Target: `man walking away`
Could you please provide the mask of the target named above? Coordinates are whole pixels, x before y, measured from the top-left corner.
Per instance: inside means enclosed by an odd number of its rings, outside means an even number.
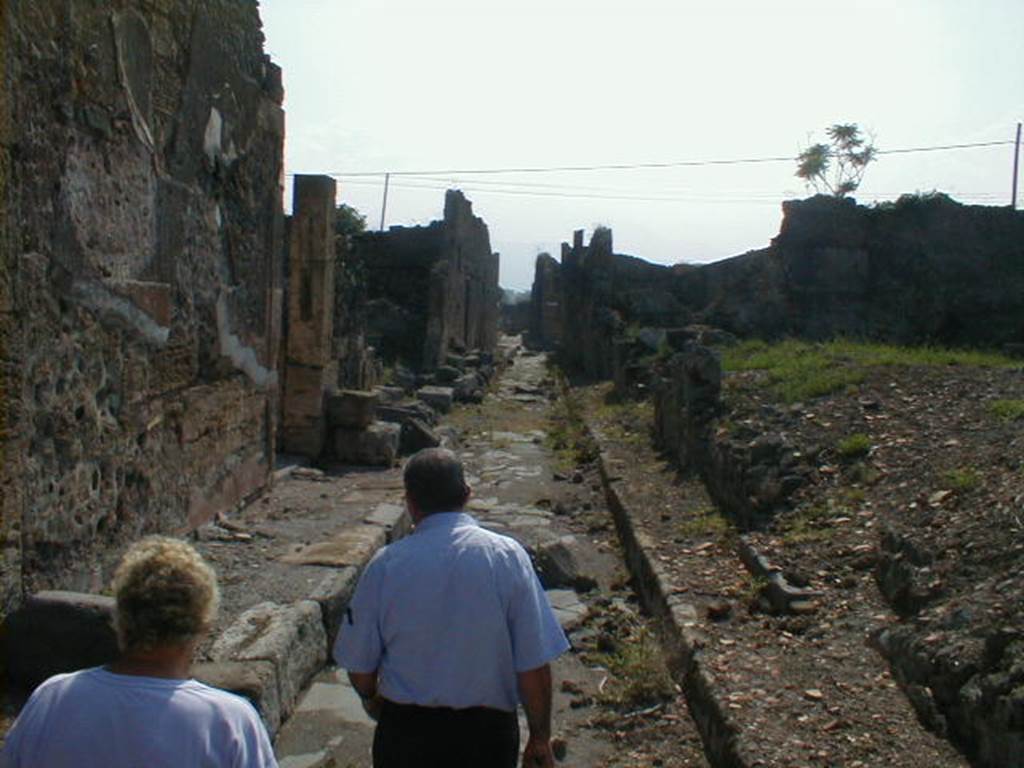
[[[407,507],[416,527],[411,535],[380,550],[365,569],[343,622],[333,652],[338,665],[346,669],[370,716],[378,721],[373,744],[374,768],[515,768],[520,747],[516,705],[522,702],[530,729],[522,765],[551,767],[551,677],[549,663],[569,647],[524,549],[513,539],[485,530],[463,508],[470,495],[461,463],[451,451],[433,448],[410,457],[404,471]]]

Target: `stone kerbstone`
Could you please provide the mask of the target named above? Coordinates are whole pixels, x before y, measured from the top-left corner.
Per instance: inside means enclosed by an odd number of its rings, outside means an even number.
[[[412,417],[402,423],[400,437],[400,454],[405,455],[410,455],[422,449],[440,446],[441,438],[423,422],[419,418]]]
[[[380,526],[386,530],[386,540],[389,544],[406,535],[411,531],[412,523],[411,518],[402,504],[381,503],[365,519],[366,523]]]
[[[336,570],[333,570],[323,578],[310,595],[309,599],[318,603],[321,609],[325,631],[328,654],[341,623],[342,617],[357,584],[360,569],[354,566],[346,566]]]
[[[451,411],[454,395],[454,391],[451,387],[431,386],[425,386],[416,391],[417,397],[439,412],[443,413],[447,413]]]
[[[374,421],[377,406],[379,402],[379,395],[372,391],[343,390],[327,398],[327,418],[330,426],[357,429],[367,428]]]
[[[270,734],[275,734],[281,724],[282,719],[277,674],[274,664],[269,661],[230,661],[226,662],[205,662],[194,664],[191,671],[192,676],[202,683],[234,693],[248,699],[261,715]]]
[[[400,440],[401,425],[389,422],[376,422],[361,430],[338,428],[334,431],[334,441],[335,457],[342,462],[360,465],[391,467],[397,458]]]
[[[285,717],[291,712],[301,692],[314,675],[323,667],[327,657],[327,641],[320,605],[311,599],[284,605],[267,602],[258,604],[247,610],[218,638],[210,652],[211,659],[218,662],[233,661],[270,661],[276,670],[281,715]]]
[[[52,675],[108,663],[117,658],[119,651],[113,623],[116,604],[114,598],[93,594],[58,591],[43,591],[30,596],[19,610],[9,616],[5,622],[3,644],[8,674],[11,680],[27,688],[33,688]]]

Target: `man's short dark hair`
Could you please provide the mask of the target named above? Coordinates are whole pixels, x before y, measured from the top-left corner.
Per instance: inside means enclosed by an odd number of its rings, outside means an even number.
[[[441,448],[428,448],[415,453],[406,464],[403,476],[406,493],[423,514],[427,515],[438,512],[461,510],[467,499],[469,490],[465,482],[462,464],[452,451]]]

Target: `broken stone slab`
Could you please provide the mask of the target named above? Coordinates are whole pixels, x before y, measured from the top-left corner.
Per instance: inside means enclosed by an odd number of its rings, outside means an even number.
[[[436,447],[441,443],[440,437],[418,418],[412,417],[401,424],[399,451],[400,455],[410,455],[425,448]]]
[[[429,425],[437,424],[438,418],[436,411],[424,402],[416,401],[392,405],[379,406],[377,410],[377,420],[400,424],[412,418],[417,418]]]
[[[596,582],[592,577],[581,574],[578,562],[574,551],[578,545],[575,536],[567,535],[556,539],[539,543],[536,550],[536,566],[541,583],[546,589],[571,588],[580,591],[588,591],[596,586]]]
[[[483,398],[483,391],[481,383],[477,375],[470,373],[461,376],[452,382],[453,396],[456,401],[463,402],[482,402]]]
[[[434,409],[442,413],[449,413],[452,407],[454,392],[451,387],[431,386],[427,386],[419,388],[416,393],[418,398]]]
[[[565,632],[569,632],[581,625],[587,614],[587,609],[573,590],[569,589],[550,589],[545,591],[556,617]]]
[[[243,613],[215,642],[210,652],[212,661],[270,661],[277,672],[278,697],[282,719],[292,711],[301,692],[316,673],[323,667],[327,657],[327,640],[320,605],[311,599],[284,605],[267,602],[257,604]]]
[[[335,456],[340,462],[370,466],[392,466],[397,458],[401,431],[400,425],[388,422],[376,422],[363,429],[336,428],[333,435]]]
[[[341,623],[342,617],[354,592],[361,569],[356,566],[345,566],[326,575],[308,597],[320,605],[327,645],[327,652],[329,653]]]
[[[119,651],[114,625],[116,603],[113,598],[94,594],[59,591],[42,591],[28,597],[23,606],[8,617],[4,623],[3,644],[8,675],[11,681],[28,689],[33,689],[52,675],[109,663],[117,658]]]
[[[356,429],[364,429],[374,422],[376,409],[379,402],[379,395],[374,391],[342,390],[336,394],[328,396],[326,409],[329,426]]]
[[[269,661],[229,661],[225,662],[201,662],[192,665],[191,675],[200,682],[242,696],[250,701],[260,714],[270,734],[276,733],[282,721],[277,675],[274,664]]]
[[[402,388],[393,386],[379,385],[373,389],[378,394],[379,400],[378,404],[383,403],[399,403],[405,396],[405,392]]]
[[[365,518],[364,523],[381,526],[386,532],[386,543],[391,543],[405,536],[411,531],[412,525],[411,518],[403,505],[388,503],[381,503]]]

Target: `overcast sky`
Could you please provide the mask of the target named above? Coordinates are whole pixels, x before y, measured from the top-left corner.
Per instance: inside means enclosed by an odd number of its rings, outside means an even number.
[[[339,173],[339,200],[360,209],[374,229],[380,224],[383,177],[344,174],[392,171],[440,171],[795,157],[835,122],[854,122],[872,133],[880,150],[1013,140],[1017,120],[1024,118],[1024,3],[1019,0],[618,0],[260,0],[267,50],[284,71],[287,173]],[[765,246],[779,229],[782,201],[808,194],[790,162],[645,169],[475,175],[446,172],[428,177],[392,177],[386,224],[425,224],[441,215],[445,187],[461,187],[489,226],[493,249],[501,253],[503,287],[529,288],[536,253],[557,251],[574,229],[612,226],[616,250],[661,263],[713,261]],[[856,198],[862,202],[892,199],[905,192],[941,190],[964,202],[1005,206],[1010,198],[1013,146],[883,155],[869,168]]]

